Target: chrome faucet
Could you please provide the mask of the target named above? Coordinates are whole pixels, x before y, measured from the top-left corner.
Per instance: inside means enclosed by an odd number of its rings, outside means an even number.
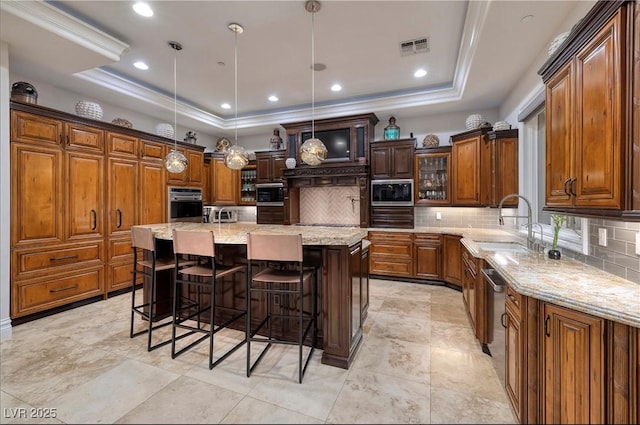
[[[218,217],[218,226],[220,229],[222,217],[222,213],[225,209],[225,207],[221,207],[218,211],[217,209]]]
[[[539,223],[536,222],[531,224],[539,226],[540,230],[540,241],[539,243],[535,242],[535,233],[534,236],[534,249],[538,252],[544,252],[545,245],[544,241],[543,226]]]
[[[532,234],[532,214],[530,202],[523,196],[516,193],[505,196],[500,202],[498,207],[499,213],[499,224],[504,226],[504,217],[521,218],[527,218],[527,245],[528,249],[534,249],[534,242]],[[523,216],[515,215],[506,216],[502,214],[502,206],[505,200],[509,199],[514,197],[517,197],[523,199],[527,205],[527,216]]]

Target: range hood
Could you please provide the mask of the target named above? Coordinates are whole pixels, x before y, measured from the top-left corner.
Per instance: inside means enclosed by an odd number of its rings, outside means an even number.
[[[366,186],[368,178],[369,167],[365,164],[355,163],[342,163],[330,163],[317,166],[299,166],[295,168],[283,170],[283,178],[287,180],[288,187],[302,187],[317,186],[344,185]]]

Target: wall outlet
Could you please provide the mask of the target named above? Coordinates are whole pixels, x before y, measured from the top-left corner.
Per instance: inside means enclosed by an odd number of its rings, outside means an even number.
[[[441,212],[436,212],[436,220],[441,220],[442,218]]]
[[[640,255],[640,232],[636,232],[635,237],[635,253],[636,255]]]
[[[599,240],[598,242],[600,246],[602,246],[606,247],[607,245],[607,229],[605,228],[599,228],[598,230],[598,234]]]

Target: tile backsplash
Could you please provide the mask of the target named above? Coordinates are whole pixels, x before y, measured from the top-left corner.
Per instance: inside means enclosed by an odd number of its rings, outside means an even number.
[[[360,190],[359,186],[333,186],[329,187],[308,187],[300,189],[300,224],[316,224],[335,225],[356,226],[360,226]]]
[[[462,227],[485,228],[498,228],[498,210],[495,208],[451,207],[414,207],[414,220],[415,226],[440,227]],[[437,213],[440,213],[440,219],[437,218]]]

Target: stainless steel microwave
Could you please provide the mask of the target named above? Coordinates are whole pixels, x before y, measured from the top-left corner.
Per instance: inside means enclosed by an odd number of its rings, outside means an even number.
[[[413,179],[393,179],[389,180],[371,180],[371,206],[413,206]]]
[[[256,184],[256,206],[284,206],[284,192],[283,183],[265,183],[263,184]]]

